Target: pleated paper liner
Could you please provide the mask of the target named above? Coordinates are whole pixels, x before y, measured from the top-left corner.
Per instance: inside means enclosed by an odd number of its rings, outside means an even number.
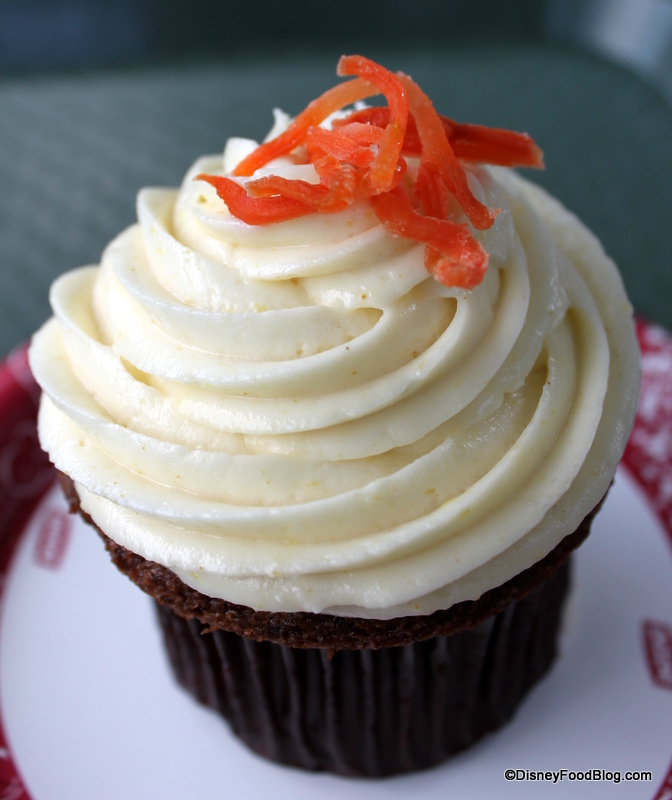
[[[385,776],[432,767],[505,724],[533,685],[549,670],[555,657],[563,603],[569,584],[569,561],[528,594],[474,628],[397,647],[337,651],[297,648],[266,641],[258,642],[225,630],[206,632],[206,626],[196,619],[186,620],[157,602],[158,614],[176,680],[197,700],[221,713],[239,738],[260,755],[278,762],[310,770],[325,770],[349,776]]]

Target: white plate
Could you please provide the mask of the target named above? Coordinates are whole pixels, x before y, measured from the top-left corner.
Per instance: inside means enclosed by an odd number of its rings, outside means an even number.
[[[135,800],[283,798],[409,798],[529,798],[558,797],[672,799],[672,535],[661,521],[672,507],[672,493],[665,495],[672,453],[672,393],[660,391],[660,380],[672,381],[672,342],[658,328],[640,327],[648,372],[638,424],[627,455],[630,472],[620,469],[615,484],[575,562],[574,587],[567,613],[559,658],[551,673],[530,693],[510,725],[440,767],[418,774],[379,781],[346,779],[276,766],[248,752],[216,714],[197,705],[172,681],[151,601],[113,568],[94,530],[67,514],[60,492],[54,489],[39,503],[18,541],[4,579],[0,621],[0,798],[7,800]],[[505,770],[567,772],[557,783],[505,779]],[[587,770],[621,774],[617,787],[614,778],[573,780],[569,773]],[[651,772],[649,780],[625,781],[627,771]]]

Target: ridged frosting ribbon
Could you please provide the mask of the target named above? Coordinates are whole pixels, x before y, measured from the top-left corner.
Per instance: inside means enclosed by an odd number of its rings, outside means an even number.
[[[490,230],[473,232],[490,256],[485,281],[470,292],[441,285],[425,270],[422,245],[386,233],[365,201],[333,215],[315,215],[264,227],[250,226],[231,216],[210,186],[192,179],[197,173],[226,173],[253,145],[234,139],[222,157],[199,159],[179,189],[144,189],[138,197],[138,221],[107,246],[100,265],[78,269],[59,278],[50,292],[54,316],[34,337],[29,358],[43,391],[39,435],[53,462],[75,481],[83,507],[106,534],[125,547],[167,567],[198,591],[263,610],[311,611],[379,618],[430,613],[499,585],[548,553],[602,499],[621,457],[633,419],[638,391],[638,355],[629,306],[618,272],[595,238],[571,215],[539,189],[504,168],[472,168],[467,176],[476,198],[502,211]],[[311,165],[295,166],[285,159],[263,170],[311,180]]]

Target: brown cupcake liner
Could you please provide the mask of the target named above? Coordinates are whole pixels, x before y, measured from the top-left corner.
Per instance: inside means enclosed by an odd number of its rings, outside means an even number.
[[[429,615],[385,620],[338,617],[329,614],[265,612],[206,596],[187,586],[173,572],[130,551],[107,537],[81,508],[74,483],[63,474],[60,479],[72,512],[77,512],[98,531],[116,566],[155,600],[172,668],[177,680],[195,699],[221,713],[237,736],[258,754],[283,764],[353,776],[379,777],[428,768],[463,750],[507,722],[532,686],[548,671],[555,659],[562,606],[569,582],[568,556],[589,534],[591,522],[601,503],[542,560],[474,601],[466,601]]]
[[[555,659],[562,606],[569,582],[568,561],[532,591],[477,626],[446,636],[438,636],[403,646],[331,652],[318,648],[296,648],[268,641],[256,641],[225,630],[210,631],[198,619],[185,619],[157,602],[158,613],[172,668],[180,684],[199,702],[216,710],[229,722],[234,733],[254,751],[270,760],[309,770],[326,770],[348,776],[380,777],[428,768],[464,749],[508,721],[532,686],[548,671]]]

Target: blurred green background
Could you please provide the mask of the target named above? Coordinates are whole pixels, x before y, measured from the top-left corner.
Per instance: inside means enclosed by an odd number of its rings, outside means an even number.
[[[336,60],[343,52],[360,52],[412,75],[432,97],[441,112],[457,119],[529,131],[545,151],[547,171],[530,174],[578,214],[599,236],[620,267],[637,312],[672,329],[672,4],[669,0],[499,0],[438,0],[314,3],[196,1],[189,4],[155,0],[0,0],[0,356],[25,339],[48,316],[47,287],[61,271],[96,261],[111,238],[134,220],[134,196],[143,185],[176,185],[197,155],[220,151],[229,135],[263,137],[271,124],[271,109],[277,105],[294,114],[335,81]]]

